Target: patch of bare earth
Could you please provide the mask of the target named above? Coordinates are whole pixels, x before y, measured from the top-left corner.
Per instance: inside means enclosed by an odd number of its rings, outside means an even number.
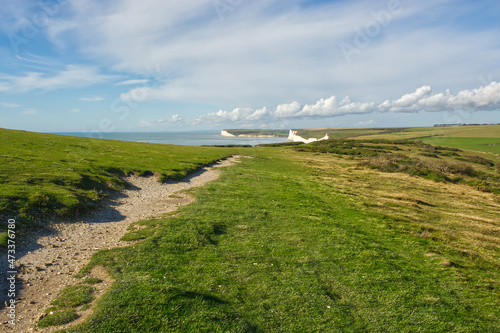
[[[90,257],[98,250],[127,246],[133,242],[120,241],[130,224],[144,219],[160,217],[164,214],[176,210],[179,206],[188,204],[194,201],[193,196],[180,192],[193,187],[199,187],[218,178],[221,171],[216,168],[232,165],[240,160],[241,156],[233,156],[204,169],[178,182],[159,183],[157,177],[141,177],[133,176],[125,179],[131,187],[110,198],[108,205],[90,217],[79,221],[59,221],[50,224],[50,230],[24,235],[22,239],[17,239],[16,250],[16,263],[19,272],[16,278],[17,295],[15,306],[15,325],[10,324],[8,303],[7,258],[2,258],[0,265],[0,287],[2,288],[0,318],[0,332],[52,332],[79,323],[91,314],[91,308],[79,313],[80,318],[67,325],[42,329],[35,326],[37,321],[41,318],[53,299],[57,297],[64,286],[77,284],[82,280],[74,277],[89,261]],[[95,285],[96,297],[101,296],[112,281],[104,269],[95,269],[89,274],[103,281]]]

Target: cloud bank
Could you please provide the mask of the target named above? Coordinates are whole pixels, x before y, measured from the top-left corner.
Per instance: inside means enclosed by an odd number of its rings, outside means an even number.
[[[433,93],[431,87],[427,85],[422,86],[411,93],[406,94],[395,100],[386,100],[382,103],[370,102],[354,102],[347,96],[339,101],[335,95],[326,99],[322,98],[315,103],[302,105],[296,101],[286,104],[279,104],[273,112],[266,107],[258,109],[246,108],[236,108],[231,111],[220,110],[197,118],[196,123],[251,125],[276,122],[282,119],[297,119],[326,118],[342,116],[353,114],[367,114],[377,112],[415,113],[421,112],[464,111],[500,111],[500,83],[494,81],[485,86],[470,90],[463,90],[454,95],[448,90],[444,93]],[[365,125],[374,124],[373,120],[361,124]]]

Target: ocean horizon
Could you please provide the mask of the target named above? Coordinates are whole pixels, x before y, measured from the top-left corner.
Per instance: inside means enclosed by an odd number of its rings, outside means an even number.
[[[167,132],[51,132],[50,134],[79,137],[94,138],[123,141],[181,145],[193,146],[212,145],[231,145],[235,144],[242,145],[249,145],[253,146],[261,144],[280,143],[290,141],[285,137],[225,137],[220,135],[220,131],[214,130],[206,131]]]

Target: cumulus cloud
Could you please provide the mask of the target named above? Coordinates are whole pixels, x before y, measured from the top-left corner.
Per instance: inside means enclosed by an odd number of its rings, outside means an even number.
[[[426,111],[430,112],[463,110],[464,111],[477,111],[500,110],[500,84],[494,81],[485,86],[470,90],[463,90],[455,95],[448,90],[444,93],[438,93],[432,94],[432,90],[430,86],[423,86],[419,88],[414,92],[403,96],[399,99],[390,101],[388,99],[378,106],[380,111],[403,112],[413,112]]]
[[[370,103],[362,102],[354,102],[347,96],[342,99],[343,100],[338,101],[336,96],[332,96],[326,99],[322,98],[313,104],[307,104],[302,107],[297,101],[287,104],[282,104],[278,105],[274,114],[278,118],[316,117],[331,117],[349,114],[358,114],[367,113],[375,111],[375,103],[371,102]]]
[[[227,123],[242,124],[250,122],[259,122],[267,119],[271,117],[271,114],[266,107],[260,109],[244,108],[236,108],[231,111],[226,111],[220,110],[217,112],[210,113],[204,116],[198,117],[195,122],[200,123],[207,122],[213,124],[220,124]]]
[[[146,127],[153,128],[168,124],[178,124],[176,125],[184,124],[184,119],[177,114],[175,114],[169,118],[165,119],[160,119],[151,121],[151,120],[140,119],[140,127]]]
[[[361,121],[355,124],[355,126],[360,126],[375,125],[376,122],[372,119],[368,121]]]
[[[463,90],[455,95],[448,90],[444,93],[432,93],[432,87],[425,85],[410,93],[406,94],[395,100],[386,100],[382,103],[353,101],[348,97],[338,100],[335,95],[325,99],[321,98],[317,102],[302,106],[297,101],[278,105],[274,111],[270,111],[265,107],[259,109],[249,108],[236,108],[231,111],[220,110],[197,118],[195,123],[222,124],[232,124],[250,126],[259,126],[276,122],[280,119],[328,118],[354,114],[368,114],[378,112],[416,112],[425,111],[429,112],[446,111],[471,111],[500,110],[500,83],[493,82],[488,85],[470,90]],[[360,122],[356,124],[360,126],[375,125],[374,120]]]
[[[352,102],[350,98],[348,97],[343,98],[339,103],[334,95],[329,98],[327,99],[322,99],[318,100],[315,104],[309,105],[305,105],[302,109],[296,116],[307,117],[327,117],[351,114],[369,113],[374,111],[374,102],[367,103],[357,102]]]
[[[301,110],[301,106],[298,102],[294,101],[294,102],[287,104],[281,104],[277,106],[275,114],[278,117],[292,117],[296,114]]]

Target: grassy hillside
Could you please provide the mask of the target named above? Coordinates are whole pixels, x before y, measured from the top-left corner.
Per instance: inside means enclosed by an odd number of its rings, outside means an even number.
[[[409,128],[399,132],[362,136],[360,139],[367,140],[378,139],[395,140],[418,139],[428,144],[445,146],[464,149],[500,154],[500,125],[480,125],[476,126],[439,127]]]
[[[295,146],[298,151],[331,154],[361,161],[360,165],[386,172],[395,172],[408,174],[439,182],[444,182],[466,184],[484,192],[492,192],[500,195],[500,159],[492,154],[464,152],[460,149],[425,144],[418,140],[414,141],[402,140],[397,141],[383,140],[347,140],[328,140],[315,142],[308,145]]]
[[[220,180],[194,191],[198,201],[182,208],[177,216],[151,222],[152,232],[142,232],[144,240],[130,247],[101,251],[94,256],[82,275],[95,265],[106,266],[116,281],[94,310],[94,315],[84,324],[68,331],[77,332],[366,332],[491,332],[500,330],[499,296],[500,204],[497,195],[478,191],[465,184],[442,183],[438,187],[434,181],[401,173],[387,173],[364,167],[357,158],[347,159],[339,154],[297,151],[293,148],[256,148],[256,156],[226,170]]]
[[[421,138],[422,142],[434,145],[439,145],[470,150],[487,152],[491,153],[500,154],[500,137],[431,137],[422,139]]]
[[[76,216],[87,211],[97,204],[105,194],[124,185],[120,177],[132,173],[143,175],[152,173],[158,175],[161,181],[180,178],[203,166],[232,154],[233,150],[220,148],[209,148],[137,143],[80,138],[0,129],[0,141],[2,145],[0,157],[0,218],[5,219],[17,216],[26,221],[40,220],[44,216],[56,215],[62,217]]]
[[[0,199],[3,218],[19,213],[27,219],[50,215],[70,216],[84,212],[97,204],[106,192],[124,186],[119,177],[127,173],[156,174],[162,180],[181,177],[205,164],[237,152],[255,156],[226,169],[220,179],[192,192],[198,201],[179,209],[175,216],[140,223],[124,238],[141,241],[131,246],[97,252],[80,275],[84,278],[93,266],[104,266],[116,281],[97,303],[92,316],[84,323],[66,331],[75,332],[412,332],[495,332],[500,330],[500,259],[500,171],[498,155],[429,145],[411,141],[333,140],[301,145],[247,148],[186,147],[85,139],[14,131],[0,130],[3,145],[0,170]],[[52,325],[77,318],[76,308],[89,306],[86,300],[92,299],[93,287],[78,284],[65,288],[60,303],[39,325]],[[67,293],[78,294],[80,301],[67,304],[63,301]]]

